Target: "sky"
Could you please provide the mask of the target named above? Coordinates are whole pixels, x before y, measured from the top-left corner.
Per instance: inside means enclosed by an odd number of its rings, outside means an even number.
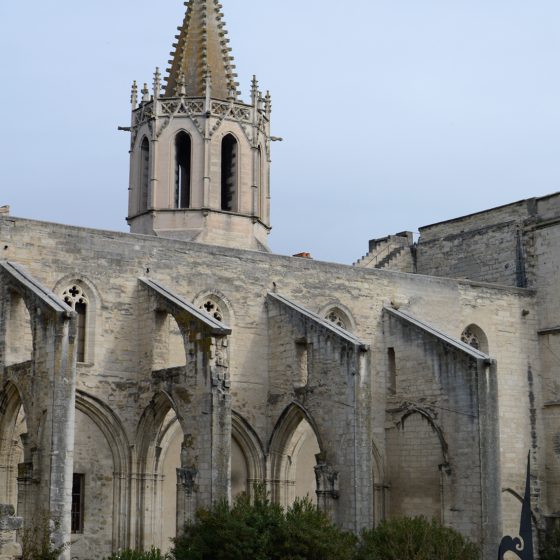
[[[272,232],[269,243],[273,252],[289,255],[307,250],[317,259],[350,264],[367,252],[368,240],[438,222],[511,202],[560,191],[560,32],[560,2],[556,0],[358,0],[343,3],[335,0],[222,0],[243,97],[248,102],[251,76],[256,73],[262,88],[272,91],[272,134],[285,140],[272,146]],[[0,100],[3,124],[0,136],[0,205],[9,204],[15,216],[126,232],[129,136],[116,128],[130,124],[130,87],[133,80],[151,83],[155,66],[165,69],[177,26],[182,22],[185,7],[179,0],[97,0],[90,2],[72,0],[0,2]]]

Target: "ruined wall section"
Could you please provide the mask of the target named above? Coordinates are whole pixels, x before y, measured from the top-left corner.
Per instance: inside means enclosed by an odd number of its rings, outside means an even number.
[[[493,467],[488,469],[489,464],[495,465],[499,460],[497,379],[494,372],[490,373],[490,364],[482,364],[467,354],[387,312],[386,329],[386,340],[394,354],[395,368],[394,394],[388,398],[388,421],[387,425],[389,506],[391,518],[406,515],[423,515],[441,520],[444,524],[453,526],[478,543],[485,537],[487,542],[498,538],[496,519],[500,517],[500,472]],[[482,526],[480,519],[489,519]]]
[[[524,223],[530,215],[529,203],[522,202],[517,204],[422,228],[416,255],[417,273],[435,276],[462,278],[513,286],[524,287],[528,285],[528,257],[524,234]]]
[[[337,305],[351,313],[356,335],[371,347],[371,357],[363,374],[372,390],[361,393],[371,399],[369,436],[376,446],[378,471],[387,471],[385,443],[387,350],[383,338],[382,309],[392,303],[457,338],[466,326],[476,322],[488,335],[491,355],[497,359],[502,423],[502,475],[513,487],[522,489],[526,461],[519,449],[526,449],[531,440],[531,416],[528,385],[528,360],[537,369],[531,329],[535,332],[533,295],[526,290],[500,288],[463,281],[364,269],[226,248],[204,246],[180,241],[70,227],[6,217],[0,219],[0,250],[2,259],[15,261],[46,286],[56,287],[63,278],[78,277],[86,279],[99,291],[94,359],[91,363],[77,364],[78,389],[98,399],[118,416],[129,442],[135,442],[140,419],[154,398],[153,387],[145,346],[151,339],[144,331],[150,311],[139,287],[138,277],[151,277],[192,303],[204,293],[218,291],[231,309],[231,328],[230,367],[232,407],[251,426],[266,452],[271,428],[269,397],[282,377],[269,376],[269,327],[266,300],[275,283],[279,293],[315,312]],[[126,531],[131,532],[136,525],[137,500],[129,495],[123,502],[122,517],[129,525]],[[356,494],[353,499],[362,514],[372,507]],[[279,354],[273,359],[288,361]]]

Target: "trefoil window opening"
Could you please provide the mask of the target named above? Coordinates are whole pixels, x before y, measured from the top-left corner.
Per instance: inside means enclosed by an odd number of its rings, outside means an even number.
[[[63,295],[63,299],[77,314],[77,334],[76,338],[77,354],[77,362],[82,363],[86,361],[86,347],[87,325],[87,315],[89,302],[81,287],[77,285],[75,285],[65,291]]]
[[[343,329],[347,330],[347,322],[337,310],[332,310],[327,314],[326,319],[337,326]]]
[[[224,315],[221,310],[219,306],[214,300],[208,299],[199,308],[204,311],[210,315],[219,322],[223,322],[224,318]]]

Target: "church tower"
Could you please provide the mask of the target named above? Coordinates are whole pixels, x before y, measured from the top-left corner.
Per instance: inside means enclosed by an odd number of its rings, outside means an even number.
[[[271,99],[260,92],[256,78],[252,80],[250,105],[241,101],[232,57],[220,3],[216,0],[188,0],[185,18],[174,43],[164,90],[159,69],[155,73],[151,92],[146,83],[139,94],[136,82],[132,86],[131,148],[128,222],[132,232],[253,250],[268,251],[268,234],[270,230],[270,192],[269,188]]]

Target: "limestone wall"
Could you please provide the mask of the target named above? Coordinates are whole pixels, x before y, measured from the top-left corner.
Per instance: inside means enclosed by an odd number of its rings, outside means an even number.
[[[0,248],[3,259],[17,261],[43,283],[58,290],[76,278],[90,287],[95,330],[87,363],[78,364],[78,388],[108,407],[102,412],[113,435],[112,449],[129,446],[133,454],[122,453],[118,472],[135,472],[139,424],[155,401],[152,378],[151,337],[145,323],[150,312],[138,284],[138,277],[150,276],[197,306],[210,293],[226,308],[233,332],[229,343],[232,408],[247,423],[247,440],[254,442],[255,456],[266,455],[282,414],[293,401],[310,407],[324,448],[341,452],[334,461],[340,470],[340,499],[346,526],[353,517],[363,526],[373,523],[373,492],[356,492],[353,479],[361,489],[370,487],[375,472],[388,471],[385,440],[388,343],[382,326],[383,306],[394,304],[457,338],[472,322],[480,326],[488,337],[491,355],[497,359],[501,440],[501,470],[504,482],[520,491],[524,481],[525,451],[540,434],[531,424],[532,404],[528,370],[538,373],[534,293],[524,290],[345,266],[135,235],[90,230],[5,217],[0,219]],[[322,335],[312,350],[313,391],[302,401],[293,381],[297,360],[296,338],[303,336],[296,322],[280,317],[279,329],[272,331],[267,293],[274,290],[314,312],[336,306],[349,312],[357,335],[370,347],[355,368],[341,369],[340,352]],[[151,542],[142,536],[136,483],[125,476],[114,494],[113,511],[120,512],[116,535],[127,535],[131,542]],[[410,387],[410,400],[432,390],[421,375]],[[504,511],[505,529],[512,530],[517,522],[517,511]],[[371,442],[375,442],[378,456],[374,462]],[[458,451],[452,460],[465,461]],[[466,492],[463,479],[456,482]]]

